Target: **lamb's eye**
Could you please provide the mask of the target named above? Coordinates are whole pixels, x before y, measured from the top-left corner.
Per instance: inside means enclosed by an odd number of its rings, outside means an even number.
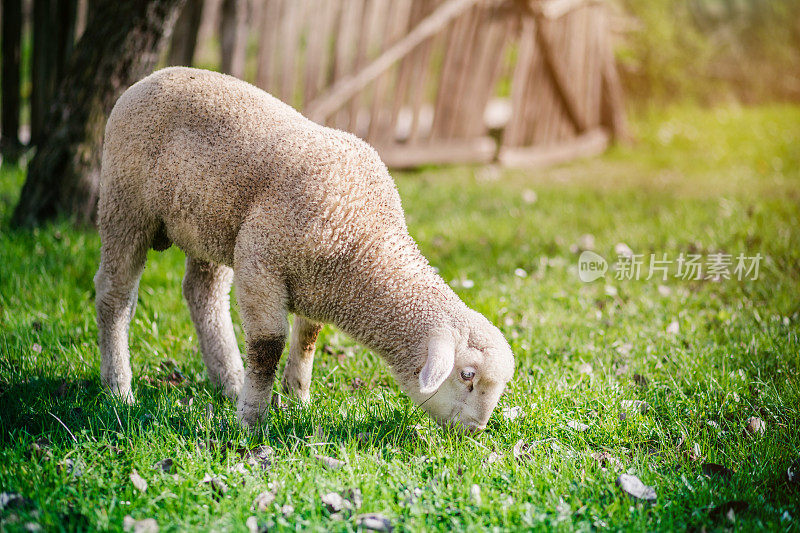
[[[472,381],[475,375],[475,371],[471,369],[465,369],[467,370],[462,370],[460,374],[462,379],[465,381]]]

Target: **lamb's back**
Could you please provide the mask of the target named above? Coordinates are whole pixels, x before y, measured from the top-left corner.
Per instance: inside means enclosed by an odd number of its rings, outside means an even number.
[[[129,172],[115,179],[141,180],[143,201],[164,224],[169,237],[185,251],[197,257],[230,264],[239,228],[247,217],[264,216],[282,219],[269,222],[273,229],[319,239],[334,226],[351,236],[376,223],[405,228],[398,196],[392,180],[373,148],[350,134],[316,125],[286,104],[255,87],[233,77],[202,70],[178,67],[161,70],[131,87],[118,102],[110,118],[105,142],[128,154],[142,173]]]

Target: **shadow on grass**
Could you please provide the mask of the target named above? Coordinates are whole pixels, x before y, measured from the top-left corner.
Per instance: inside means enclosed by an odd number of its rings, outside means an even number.
[[[0,448],[7,448],[45,438],[54,443],[69,444],[69,441],[106,440],[126,436],[170,435],[187,441],[222,443],[220,449],[268,444],[277,451],[312,442],[309,437],[323,435],[325,441],[332,444],[351,443],[362,449],[389,445],[401,447],[419,439],[413,426],[411,409],[401,410],[384,403],[360,405],[358,410],[325,409],[317,407],[271,410],[268,419],[261,427],[251,430],[242,429],[236,418],[234,404],[224,396],[220,390],[203,383],[189,382],[178,387],[161,382],[154,386],[140,383],[134,405],[127,405],[103,390],[98,379],[68,380],[55,376],[33,375],[23,382],[0,381]]]

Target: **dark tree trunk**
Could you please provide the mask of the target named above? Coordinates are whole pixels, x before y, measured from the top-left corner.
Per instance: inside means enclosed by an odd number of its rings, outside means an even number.
[[[2,93],[2,115],[0,119],[2,123],[2,129],[0,135],[2,142],[2,152],[4,157],[15,161],[19,154],[20,144],[18,135],[19,131],[20,111],[20,82],[21,48],[22,0],[2,0],[2,85],[0,89]]]
[[[44,137],[28,167],[28,175],[11,222],[17,226],[31,226],[61,214],[72,216],[78,224],[93,221],[96,206],[103,134],[106,119],[117,99],[126,88],[152,70],[183,0],[142,0],[134,2],[120,2],[116,0],[94,0],[90,5],[87,26],[72,55],[57,97],[47,116]]]
[[[222,0],[220,20],[221,69],[225,73],[240,78],[244,76],[248,30],[247,24],[248,10],[248,0]]]
[[[33,42],[31,75],[32,79],[31,106],[31,144],[36,145],[43,139],[46,117],[58,89],[59,85],[65,74],[67,62],[73,50],[77,9],[77,0],[33,0]]]
[[[192,66],[194,56],[196,47],[199,28],[201,23],[204,0],[187,0],[175,24],[170,45],[168,60],[169,65]]]

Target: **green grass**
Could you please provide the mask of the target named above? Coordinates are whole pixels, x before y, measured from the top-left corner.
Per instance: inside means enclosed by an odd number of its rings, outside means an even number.
[[[180,287],[184,255],[176,249],[150,254],[130,335],[137,403],[130,407],[117,404],[100,390],[92,280],[100,249],[97,234],[56,224],[34,231],[11,231],[3,221],[0,257],[0,488],[28,498],[15,508],[0,510],[1,529],[21,530],[31,521],[48,530],[122,529],[123,517],[155,518],[163,531],[244,530],[248,516],[275,530],[355,530],[357,515],[374,511],[388,516],[399,531],[504,529],[573,530],[798,529],[800,490],[786,482],[786,469],[800,454],[800,107],[782,106],[751,109],[671,109],[635,122],[638,145],[613,149],[603,157],[545,170],[495,172],[479,168],[432,169],[396,175],[410,228],[425,253],[468,304],[502,327],[517,357],[517,373],[499,407],[521,406],[525,417],[509,422],[496,410],[485,433],[469,439],[441,431],[400,393],[380,359],[328,326],[319,339],[310,408],[273,413],[268,429],[250,434],[236,426],[234,407],[208,384]],[[615,280],[613,274],[587,285],[578,280],[576,245],[584,234],[592,234],[597,252],[614,262],[616,243],[625,243],[638,253],[762,254],[760,277],[756,281]],[[656,503],[635,502],[614,485],[621,472],[630,472],[658,491]],[[332,517],[321,501],[322,494],[360,488],[364,506]],[[270,469],[233,469],[241,460],[234,448],[269,444],[275,451]],[[7,221],[24,175],[18,169],[4,168],[0,188],[2,219]],[[708,509],[732,500],[744,500],[750,507],[731,518],[711,515]],[[266,512],[251,511],[251,503],[272,482],[277,482],[276,499]],[[730,480],[703,476],[703,462],[721,463],[735,471]],[[164,384],[163,360],[173,358],[185,380],[177,385]],[[766,421],[764,436],[744,437],[741,431],[751,415]],[[650,410],[621,419],[622,400],[645,400]],[[328,470],[312,456],[321,453],[347,462],[341,470]],[[531,443],[529,459],[515,460],[511,449],[520,438]],[[208,474],[225,480],[229,489],[221,497],[202,479]],[[621,464],[604,470],[591,455],[605,450]],[[156,472],[152,464],[167,457],[176,461],[175,473]],[[128,477],[135,468],[150,484],[139,494]],[[480,504],[469,496],[473,483],[482,488]],[[82,472],[78,477],[62,466],[68,458]],[[589,425],[584,433],[568,428],[569,420]],[[496,463],[485,462],[492,450],[503,455]],[[666,333],[672,321],[680,325],[677,334]],[[44,451],[31,451],[39,439]]]

